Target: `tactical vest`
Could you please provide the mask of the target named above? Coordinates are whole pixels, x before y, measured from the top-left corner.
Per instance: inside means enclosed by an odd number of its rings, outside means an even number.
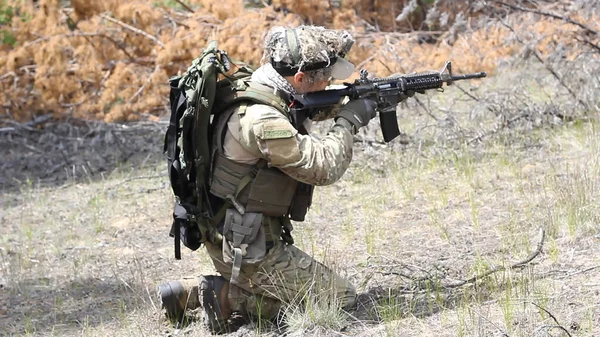
[[[251,82],[247,89],[233,92],[234,98],[226,98],[222,101],[234,101],[240,106],[234,109],[231,104],[218,118],[214,124],[212,156],[213,160],[210,177],[210,193],[229,202],[242,214],[246,212],[259,213],[269,217],[275,217],[297,221],[303,221],[306,213],[311,204],[313,187],[295,180],[276,168],[268,167],[266,159],[261,159],[253,165],[236,162],[225,157],[223,147],[228,122],[234,112],[242,119],[248,106],[255,103],[268,105],[275,108],[288,118],[292,124],[294,122],[285,99],[280,95],[275,95],[270,88]]]

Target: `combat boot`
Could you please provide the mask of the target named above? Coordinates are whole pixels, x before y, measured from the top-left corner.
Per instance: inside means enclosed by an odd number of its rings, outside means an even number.
[[[199,293],[199,280],[196,278],[186,278],[176,281],[171,281],[158,286],[158,293],[162,308],[166,309],[166,316],[173,322],[181,322],[187,309],[192,310],[197,308],[200,306]]]
[[[227,322],[231,315],[231,311],[228,298],[229,282],[221,276],[211,275],[209,276],[201,276],[200,281],[200,289],[199,296],[204,314],[205,322],[213,333],[220,333],[227,332],[228,328],[228,322]]]

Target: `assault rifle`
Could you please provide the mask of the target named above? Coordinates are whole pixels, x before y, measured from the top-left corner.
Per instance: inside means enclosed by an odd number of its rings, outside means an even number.
[[[293,97],[292,109],[298,112],[303,111],[306,116],[312,119],[317,114],[320,108],[329,107],[339,103],[344,96],[348,96],[350,99],[369,98],[377,102],[382,132],[385,142],[389,142],[400,134],[396,113],[397,104],[416,92],[423,93],[427,90],[434,89],[443,92],[443,84],[452,85],[453,81],[481,78],[486,77],[486,72],[460,75],[453,75],[451,69],[451,62],[447,61],[441,71],[380,78],[368,78],[368,72],[364,68],[360,72],[360,78],[351,83],[344,83],[345,88],[340,89],[326,90],[297,95]]]

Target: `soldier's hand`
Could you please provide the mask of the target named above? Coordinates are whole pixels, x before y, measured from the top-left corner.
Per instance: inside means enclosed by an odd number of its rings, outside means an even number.
[[[354,129],[352,130],[354,134],[362,127],[367,125],[371,119],[376,116],[376,111],[377,103],[370,99],[362,98],[360,99],[353,100],[342,106],[339,112],[335,119],[337,123],[340,118],[341,118],[349,122]]]

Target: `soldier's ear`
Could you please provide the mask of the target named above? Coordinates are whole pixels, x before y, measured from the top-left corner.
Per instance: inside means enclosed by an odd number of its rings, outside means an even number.
[[[305,74],[303,72],[299,71],[294,76],[294,80],[297,85],[302,85],[305,80]]]

